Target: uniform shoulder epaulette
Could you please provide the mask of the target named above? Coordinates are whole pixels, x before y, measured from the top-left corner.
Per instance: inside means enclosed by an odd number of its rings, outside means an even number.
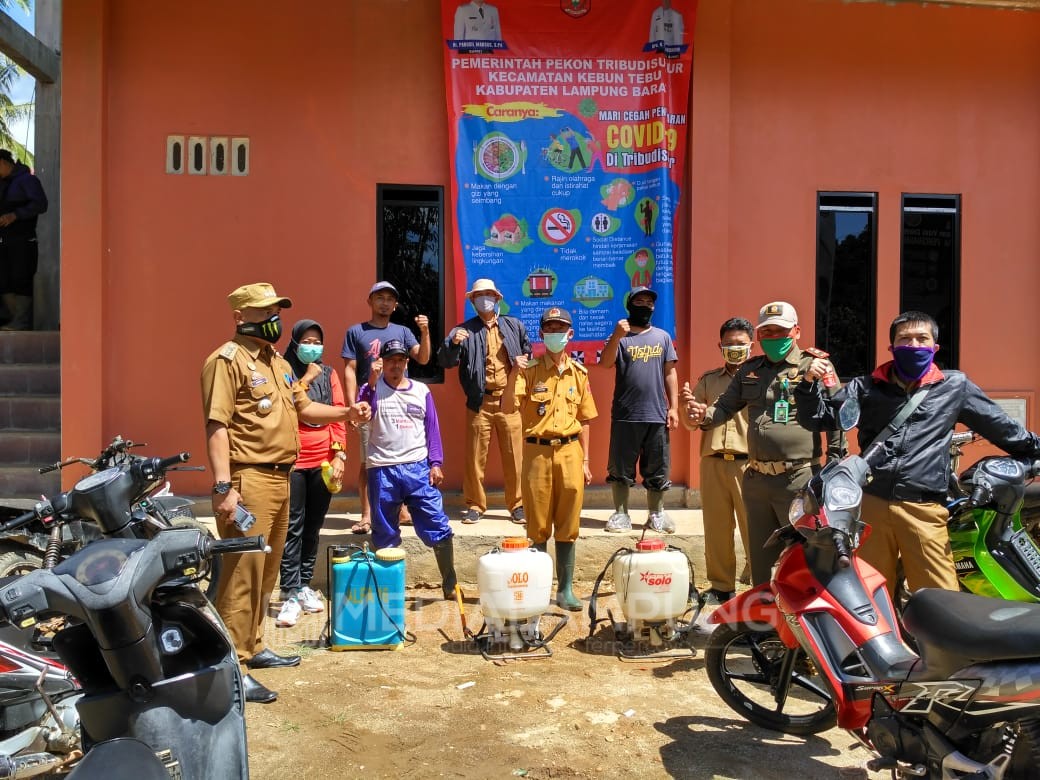
[[[701,374],[698,378],[698,382],[703,379],[709,375],[716,373],[720,369],[716,368],[711,369],[707,370]]]
[[[233,341],[228,341],[219,349],[218,354],[221,357],[227,360],[232,360],[235,356],[240,345]]]
[[[818,349],[814,347],[807,347],[803,350],[815,358],[824,359],[829,358],[829,353],[825,351]]]
[[[588,368],[582,363],[575,360],[571,360],[573,365],[578,371],[587,375],[588,373]]]

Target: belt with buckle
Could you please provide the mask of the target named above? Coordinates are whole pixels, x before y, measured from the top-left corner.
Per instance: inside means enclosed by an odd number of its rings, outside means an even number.
[[[710,453],[709,457],[722,459],[726,461],[747,460],[749,456],[745,453],[714,452],[715,453]]]
[[[485,396],[495,397],[499,397],[503,394],[503,390],[487,390],[483,391]]]
[[[763,461],[750,459],[748,467],[755,471],[765,475],[777,475],[785,473],[812,463],[811,459],[802,459],[790,461]]]
[[[535,437],[526,437],[525,440],[526,443],[557,447],[569,443],[578,439],[580,434],[560,437],[550,439]]]
[[[278,472],[289,473],[293,468],[295,464],[291,462],[289,463],[237,463],[236,465],[240,467],[247,467],[258,468]]]

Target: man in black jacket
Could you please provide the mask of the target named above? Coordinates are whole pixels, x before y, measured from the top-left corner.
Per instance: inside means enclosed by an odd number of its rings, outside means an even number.
[[[477,279],[466,295],[478,314],[453,328],[438,352],[439,365],[446,368],[459,367],[459,380],[466,397],[467,406],[463,488],[465,504],[461,519],[463,523],[476,523],[487,508],[487,498],[484,488],[484,475],[492,429],[496,430],[504,475],[505,500],[513,523],[525,524],[519,480],[522,458],[522,425],[519,411],[502,412],[501,398],[511,366],[519,355],[531,355],[531,346],[524,326],[519,319],[497,313],[503,297],[491,279]]]
[[[9,320],[1,330],[30,330],[32,326],[33,282],[38,262],[38,249],[36,233],[37,217],[48,209],[48,202],[42,186],[26,165],[15,161],[10,151],[0,148],[0,187],[3,193],[0,209],[0,292]]]
[[[862,511],[864,520],[872,526],[872,532],[860,548],[860,556],[884,574],[890,591],[894,592],[898,557],[902,557],[909,588],[939,587],[954,590],[959,588],[946,526],[948,515],[945,504],[951,469],[950,447],[954,424],[963,423],[1014,457],[1040,458],[1040,437],[1019,425],[960,371],[943,371],[934,365],[938,327],[933,317],[922,312],[910,311],[900,314],[890,325],[890,344],[893,360],[880,365],[872,375],[854,378],[832,398],[827,398],[818,380],[830,370],[827,360],[814,360],[796,389],[798,421],[807,428],[835,430],[837,409],[848,396],[860,401],[859,442],[864,450],[887,428],[913,393],[926,390],[923,400],[902,426],[883,439],[883,451],[872,465],[873,479],[864,489]]]

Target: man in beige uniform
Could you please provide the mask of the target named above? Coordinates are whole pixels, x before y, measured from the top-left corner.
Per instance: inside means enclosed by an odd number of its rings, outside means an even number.
[[[578,536],[585,486],[591,482],[589,463],[589,423],[597,414],[586,367],[569,358],[564,348],[574,335],[570,313],[558,307],[550,307],[541,316],[541,333],[546,349],[544,356],[529,362],[523,354],[514,361],[501,403],[502,411],[510,411],[519,403],[524,435],[522,488],[528,537],[544,552],[550,534],[555,538],[558,585],[556,604],[569,611],[580,611],[583,603],[574,596],[572,588],[575,563],[575,544]]]
[[[707,595],[708,605],[718,605],[735,595],[736,559],[734,545],[734,527],[738,528],[748,562],[747,518],[742,495],[741,486],[748,459],[748,417],[745,409],[722,424],[701,434],[700,486],[704,525],[706,572],[711,585]],[[754,332],[751,322],[742,318],[731,318],[721,325],[719,346],[725,362],[723,366],[704,373],[691,393],[695,401],[710,405],[726,390],[738,369],[750,356]],[[750,578],[750,565],[746,562],[740,581],[747,583]]]
[[[768,583],[780,546],[765,549],[765,544],[774,531],[786,523],[790,502],[808,482],[824,451],[819,435],[799,424],[796,415],[794,391],[814,358],[827,357],[827,353],[810,348],[803,350],[796,345],[800,332],[795,308],[787,302],[779,301],[764,305],[759,313],[756,335],[765,355],[749,359],[741,366],[727,388],[711,407],[694,399],[691,393],[684,392],[688,426],[709,429],[719,426],[747,407],[749,420],[749,459],[742,483],[742,493],[747,515],[752,584]],[[826,454],[829,459],[843,455],[843,438],[840,433],[829,433]],[[828,382],[827,394],[832,394],[839,389],[836,382]]]
[[[311,402],[307,395],[309,375],[297,381],[288,362],[272,347],[281,335],[280,309],[292,307],[291,299],[278,296],[269,283],[255,283],[238,288],[228,296],[236,328],[236,335],[206,359],[201,376],[202,398],[206,424],[208,454],[215,481],[211,500],[220,538],[263,535],[272,549],[268,554],[225,555],[215,605],[227,627],[240,662],[250,669],[294,666],[300,663],[299,655],[281,656],[264,647],[264,617],[278,573],[288,525],[289,476],[299,449],[298,418],[313,423],[368,419],[368,404],[354,410]],[[276,700],[277,694],[246,674],[244,678],[246,700],[265,703]],[[242,531],[235,523],[236,511],[240,503],[256,516],[253,526]],[[312,363],[307,372],[316,375],[319,369]]]

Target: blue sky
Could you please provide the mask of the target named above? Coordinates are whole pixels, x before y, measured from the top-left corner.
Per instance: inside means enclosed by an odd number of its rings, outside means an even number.
[[[27,103],[33,100],[33,94],[35,86],[35,79],[28,75],[24,75],[15,81],[12,87],[11,98],[15,104]],[[34,148],[34,124],[32,120],[11,123],[12,135],[26,146],[31,152]],[[35,9],[34,2],[31,10],[28,14],[14,2],[6,11],[18,24],[33,33],[35,23],[34,19]]]

